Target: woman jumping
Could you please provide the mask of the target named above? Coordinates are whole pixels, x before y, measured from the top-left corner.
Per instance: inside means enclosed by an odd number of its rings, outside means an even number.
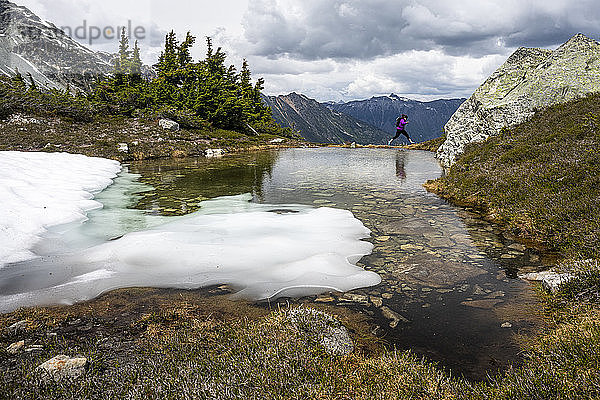
[[[404,135],[406,137],[410,144],[414,144],[414,142],[410,137],[404,128],[405,126],[408,122],[408,116],[404,114],[396,120],[396,134],[393,138],[389,140],[388,145],[391,145],[392,141],[400,136],[400,134]]]

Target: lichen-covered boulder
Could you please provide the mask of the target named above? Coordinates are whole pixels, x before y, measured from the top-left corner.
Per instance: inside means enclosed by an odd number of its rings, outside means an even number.
[[[448,167],[454,163],[456,156],[463,152],[464,148],[468,143],[481,141],[499,133],[503,127],[509,127],[525,121],[532,116],[536,109],[569,101],[587,94],[600,91],[600,43],[578,33],[554,51],[541,49],[520,48],[481,85],[456,111],[445,126],[446,140],[439,149],[437,155],[443,166]]]
[[[321,311],[310,308],[299,307],[290,310],[286,316],[292,323],[298,331],[300,331],[306,340],[317,342],[323,349],[328,354],[341,356],[350,354],[354,348],[354,344],[348,333],[347,329],[335,318]]]
[[[72,358],[65,355],[58,355],[40,365],[38,368],[43,378],[58,381],[67,378],[73,379],[81,376],[85,371],[85,367],[87,363],[87,358],[79,357]]]

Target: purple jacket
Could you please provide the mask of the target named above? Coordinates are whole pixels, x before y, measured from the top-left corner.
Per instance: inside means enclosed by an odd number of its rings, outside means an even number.
[[[397,129],[402,130],[403,130],[405,126],[408,122],[403,118],[398,122]]]

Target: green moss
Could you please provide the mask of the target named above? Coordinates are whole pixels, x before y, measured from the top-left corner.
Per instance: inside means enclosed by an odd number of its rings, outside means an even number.
[[[440,136],[440,137],[423,142],[414,144],[407,146],[407,148],[414,150],[422,150],[434,152],[437,152],[438,148],[443,144],[446,139],[445,133]]]

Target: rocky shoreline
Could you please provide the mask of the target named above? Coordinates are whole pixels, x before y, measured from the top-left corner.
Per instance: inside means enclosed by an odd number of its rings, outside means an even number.
[[[109,117],[99,118],[92,122],[74,122],[60,117],[34,116],[15,114],[6,120],[0,122],[0,129],[3,133],[0,137],[0,151],[35,151],[75,153],[112,159],[122,162],[161,158],[176,158],[206,156],[244,151],[253,151],[272,148],[306,146],[310,144],[293,139],[266,134],[254,136],[218,129],[191,129],[181,128],[173,129],[173,124],[161,125],[161,120],[150,120],[146,118]]]

